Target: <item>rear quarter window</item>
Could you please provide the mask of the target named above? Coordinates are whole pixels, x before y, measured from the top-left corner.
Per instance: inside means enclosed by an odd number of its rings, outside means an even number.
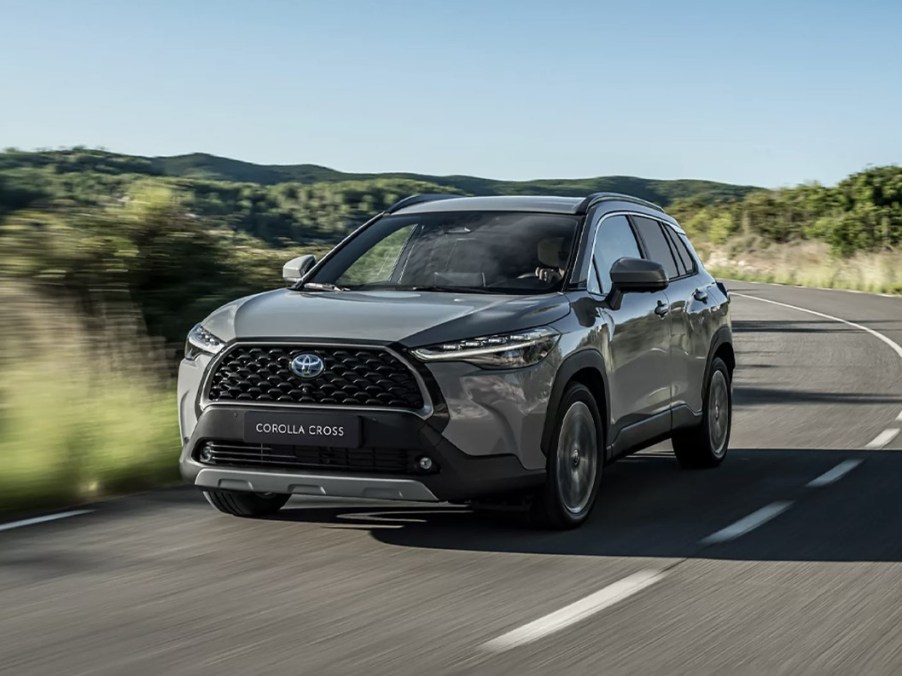
[[[685,275],[693,274],[697,271],[695,261],[690,253],[684,238],[672,228],[665,224],[663,228],[670,242],[681,273]]]
[[[648,259],[660,263],[663,267],[668,279],[672,279],[682,276],[667,239],[659,222],[650,218],[633,216],[632,219],[640,236],[644,241]]]

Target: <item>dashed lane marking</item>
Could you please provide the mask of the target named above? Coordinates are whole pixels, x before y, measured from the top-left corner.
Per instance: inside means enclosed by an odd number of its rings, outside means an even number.
[[[492,652],[501,652],[531,642],[558,631],[587,618],[637,593],[661,580],[664,576],[664,572],[652,570],[644,570],[613,583],[561,609],[502,635],[483,644],[482,648]]]
[[[792,501],[778,501],[765,506],[728,526],[702,539],[702,544],[715,544],[730,541],[744,535],[774,518],[785,511],[792,505]]]
[[[836,482],[861,464],[863,460],[857,459],[850,459],[842,462],[830,470],[810,481],[806,486],[814,488],[828,485]]]
[[[896,428],[891,428],[884,430],[874,438],[871,442],[867,444],[866,448],[871,450],[884,448],[896,438],[899,434],[900,430]]]
[[[29,526],[90,513],[94,510],[72,510],[69,511],[21,520],[7,523],[0,524],[0,531],[5,531]]]

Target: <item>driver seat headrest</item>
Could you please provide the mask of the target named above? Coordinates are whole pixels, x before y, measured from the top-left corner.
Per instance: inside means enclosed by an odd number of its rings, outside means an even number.
[[[566,266],[569,253],[568,240],[564,237],[551,237],[540,240],[538,244],[537,259],[544,265],[548,267],[561,269]]]

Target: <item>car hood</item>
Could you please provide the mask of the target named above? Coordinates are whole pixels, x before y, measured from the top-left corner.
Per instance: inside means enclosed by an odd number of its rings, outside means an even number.
[[[394,291],[374,291],[306,292],[281,289],[243,298],[219,308],[203,322],[204,327],[222,340],[292,338],[320,340],[328,339],[398,343],[412,347],[452,340],[521,330],[550,323],[568,314],[570,310],[568,299],[562,294],[548,294],[536,296]]]

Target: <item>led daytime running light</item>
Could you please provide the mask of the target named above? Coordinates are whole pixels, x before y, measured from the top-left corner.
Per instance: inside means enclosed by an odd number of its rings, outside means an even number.
[[[196,357],[198,353],[202,353],[214,355],[221,351],[224,346],[224,342],[198,324],[192,328],[187,337],[186,356],[190,359]]]
[[[423,361],[462,361],[494,355],[509,355],[527,351],[527,349],[545,345],[549,351],[560,336],[557,332],[547,327],[541,327],[513,334],[487,336],[463,340],[451,343],[444,343],[418,349],[414,351],[414,355]],[[547,350],[541,350],[538,362],[547,354]]]

